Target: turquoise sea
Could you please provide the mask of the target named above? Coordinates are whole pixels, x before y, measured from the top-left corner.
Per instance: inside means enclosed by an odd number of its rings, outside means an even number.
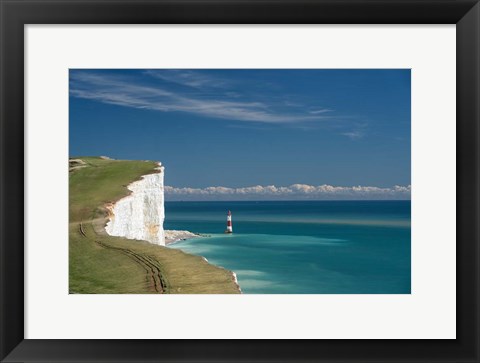
[[[410,294],[411,287],[411,201],[266,201],[250,202],[165,202],[166,217],[164,229],[186,230],[210,235],[210,237],[198,238],[178,242],[169,246],[193,254],[205,256],[210,263],[235,271],[243,293],[268,294]],[[232,211],[233,235],[224,234],[228,209]]]

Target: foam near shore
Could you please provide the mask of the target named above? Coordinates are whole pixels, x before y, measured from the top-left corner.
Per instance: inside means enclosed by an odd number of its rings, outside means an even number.
[[[231,271],[231,272],[233,279],[234,282],[238,289],[241,294],[242,292],[241,288],[238,282],[237,276],[235,272]]]
[[[165,239],[166,245],[173,244],[176,242],[182,241],[187,239],[203,237],[210,237],[210,235],[205,234],[193,233],[189,231],[175,230],[165,230]],[[200,255],[196,255],[198,256],[207,263],[215,266],[221,269],[226,271],[230,274],[231,278],[239,293],[242,293],[242,291],[238,281],[236,273],[221,266],[213,264],[205,257]],[[177,248],[176,246],[172,246],[172,248]]]

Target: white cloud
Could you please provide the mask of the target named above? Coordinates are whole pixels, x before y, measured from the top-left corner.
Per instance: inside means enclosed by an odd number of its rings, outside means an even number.
[[[250,122],[275,123],[292,123],[324,120],[332,118],[292,108],[286,111],[280,111],[274,102],[265,102],[232,100],[225,91],[221,94],[212,93],[180,92],[172,90],[165,83],[142,85],[138,79],[130,77],[119,77],[109,74],[101,75],[97,73],[76,71],[71,73],[70,84],[70,95],[74,97],[93,100],[104,103],[127,107],[165,112],[183,112],[220,119],[234,120]],[[148,71],[148,75],[193,87],[204,87],[208,84],[219,88],[222,81],[213,81],[208,77],[192,72],[173,72],[169,73]]]
[[[295,184],[288,186],[278,187],[273,185],[263,186],[260,185],[240,188],[232,188],[220,186],[203,188],[178,188],[170,186],[165,186],[165,193],[167,198],[171,200],[188,199],[192,200],[196,199],[211,200],[253,200],[258,199],[277,200],[283,200],[308,199],[312,200],[333,199],[397,199],[409,199],[411,192],[411,186],[395,186],[390,188],[386,188],[370,186],[355,186],[347,187],[327,185],[323,185],[315,186],[303,184]]]

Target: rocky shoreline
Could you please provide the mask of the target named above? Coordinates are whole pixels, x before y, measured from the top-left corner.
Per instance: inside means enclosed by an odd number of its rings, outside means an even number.
[[[203,235],[184,230],[165,230],[164,233],[165,241],[165,245],[171,244],[180,241],[192,238],[204,237],[206,235]]]

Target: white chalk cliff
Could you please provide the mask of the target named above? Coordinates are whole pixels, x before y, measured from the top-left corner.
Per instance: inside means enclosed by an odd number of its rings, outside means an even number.
[[[158,173],[143,176],[141,180],[132,183],[127,187],[132,193],[118,201],[110,208],[110,219],[105,228],[108,235],[124,237],[131,239],[143,240],[160,245],[165,245],[165,235],[163,227],[163,223],[165,214],[164,209],[164,168],[159,162]]]

